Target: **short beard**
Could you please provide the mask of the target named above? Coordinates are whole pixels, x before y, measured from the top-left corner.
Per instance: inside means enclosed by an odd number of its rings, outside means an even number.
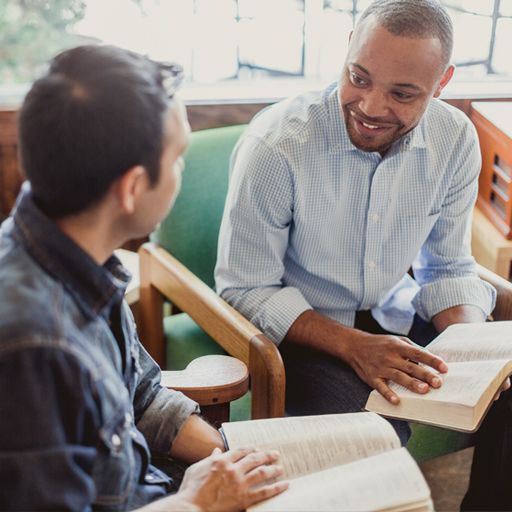
[[[345,126],[350,140],[353,145],[360,150],[366,152],[378,152],[384,155],[390,148],[393,144],[399,140],[411,130],[402,133],[403,126],[397,126],[397,129],[390,134],[388,139],[383,141],[380,145],[377,146],[370,141],[366,144],[364,139],[355,129],[353,124],[356,120],[351,116],[350,111],[346,105],[342,107]]]

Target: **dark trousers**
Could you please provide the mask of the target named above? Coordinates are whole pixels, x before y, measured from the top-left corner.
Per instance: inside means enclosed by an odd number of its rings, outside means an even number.
[[[357,412],[363,410],[369,394],[372,389],[360,379],[350,366],[339,360],[316,350],[302,347],[293,344],[283,343],[280,347],[286,372],[286,412],[293,416],[305,415]],[[512,510],[512,392],[506,392],[492,407],[475,437],[476,446],[473,461],[469,488],[462,504],[462,510]],[[425,346],[438,334],[433,326],[416,316],[408,337],[420,346]],[[375,334],[387,334],[368,312],[359,312],[356,317],[356,328]],[[404,421],[390,420],[404,446],[407,442],[411,432],[408,424]]]

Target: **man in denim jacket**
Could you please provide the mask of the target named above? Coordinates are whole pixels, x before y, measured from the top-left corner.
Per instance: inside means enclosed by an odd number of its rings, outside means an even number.
[[[122,299],[130,277],[112,251],[129,239],[144,236],[166,215],[178,191],[189,129],[183,107],[168,90],[181,71],[175,66],[163,66],[138,55],[112,47],[86,46],[63,52],[52,61],[48,73],[34,84],[25,100],[19,116],[21,160],[27,179],[12,215],[3,223],[0,233],[0,439],[0,509],[126,510],[150,504],[147,509],[169,510],[198,509],[237,510],[284,490],[284,484],[255,486],[280,474],[276,453],[241,450],[221,454],[223,445],[220,434],[198,416],[198,405],[181,394],[161,387],[159,368],[139,343],[130,309]],[[205,460],[190,467],[177,494],[170,477],[150,464],[150,449],[187,463]]]

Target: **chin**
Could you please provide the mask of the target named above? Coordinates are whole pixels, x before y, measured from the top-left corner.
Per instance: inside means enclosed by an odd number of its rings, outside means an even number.
[[[399,132],[385,138],[376,138],[373,140],[363,138],[349,122],[346,127],[351,143],[360,150],[366,152],[385,152],[397,141],[402,138],[403,135]]]

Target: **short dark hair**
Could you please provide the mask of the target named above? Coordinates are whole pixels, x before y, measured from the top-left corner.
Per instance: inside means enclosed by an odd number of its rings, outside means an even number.
[[[80,212],[99,202],[105,195],[113,182],[134,165],[143,165],[152,184],[158,181],[164,131],[164,117],[171,100],[165,81],[172,75],[179,74],[181,68],[171,65],[163,65],[133,52],[111,46],[85,45],[62,52],[53,59],[46,74],[35,82],[25,98],[19,117],[20,158],[23,170],[31,185],[34,200],[47,215],[57,218]]]
[[[443,65],[446,69],[450,61],[453,49],[453,24],[445,8],[436,0],[374,0],[361,15],[359,22],[370,16],[374,15],[382,26],[395,35],[416,38],[436,37],[440,42],[442,49]]]

